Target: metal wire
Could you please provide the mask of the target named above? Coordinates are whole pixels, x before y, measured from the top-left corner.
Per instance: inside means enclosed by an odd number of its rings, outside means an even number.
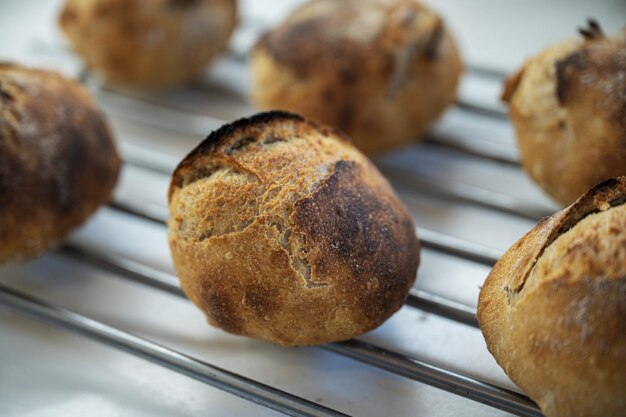
[[[113,346],[268,407],[293,415],[342,415],[335,411],[215,367],[69,311],[58,308],[0,285],[0,303],[26,314]],[[322,348],[399,375],[434,386],[521,416],[541,416],[535,404],[523,395],[425,363],[413,358],[357,340],[330,344]],[[516,199],[512,197],[480,188],[432,177],[426,177],[392,167],[382,167],[385,174],[419,191],[465,202],[535,220],[549,214],[548,210]],[[66,246],[59,253],[113,272],[116,276],[158,289],[180,297],[185,295],[172,275],[132,260],[75,246]],[[426,247],[491,266],[502,255],[502,251],[419,227],[421,243]],[[475,309],[414,288],[409,295],[407,305],[477,328]],[[426,142],[470,155],[510,164],[518,164],[518,160],[510,155],[497,153],[480,146],[457,144],[433,134]],[[162,224],[167,216],[167,210],[161,206],[147,206],[134,201],[117,199],[112,207],[133,215]],[[167,175],[173,167],[172,160],[158,155],[147,154],[129,146],[130,152],[125,152],[127,162]],[[178,111],[152,101],[151,106],[159,107],[164,112],[171,112],[169,119],[156,123],[152,114],[140,114],[138,121],[156,126],[167,124],[168,128],[195,135],[199,132],[189,132],[189,124],[174,122]],[[503,111],[461,101],[456,105],[466,111],[497,118],[507,118]],[[203,125],[207,123],[215,125],[220,120],[198,116],[191,116]],[[129,117],[126,113],[119,117]],[[238,51],[239,58],[244,54]]]
[[[540,416],[541,414],[534,403],[524,395],[437,367],[387,349],[357,340],[323,345],[322,348],[378,368],[395,373],[416,381],[422,382],[521,416]],[[120,258],[74,246],[67,246],[59,252],[82,262],[88,261],[94,263],[100,267],[114,272],[123,278],[156,288],[176,296],[186,298],[175,277],[150,267]],[[474,309],[415,289],[409,296],[407,304],[421,308],[462,323],[477,327]]]
[[[187,376],[252,402],[292,416],[345,416],[347,415],[326,407],[212,365],[139,337],[66,309],[60,308],[34,297],[25,294],[0,284],[0,304],[17,312],[105,344]]]
[[[359,341],[352,340],[345,342],[326,345],[323,348],[364,363],[368,363],[390,372],[410,378],[450,392],[520,416],[531,416],[538,417],[543,415],[534,403],[524,395],[442,369],[409,357]]]
[[[429,175],[424,173],[419,175],[406,169],[396,167],[389,164],[378,164],[379,168],[384,175],[397,185],[403,185],[415,190],[425,192],[432,195],[455,200],[518,216],[535,221],[552,214],[551,209],[543,208],[511,196],[468,184],[447,180]]]
[[[464,324],[477,328],[479,327],[476,316],[476,309],[460,303],[420,290],[412,289],[407,299],[406,304],[412,307]]]
[[[489,144],[489,146],[481,141],[477,140],[465,139],[462,141],[455,140],[444,135],[432,132],[425,135],[421,142],[418,146],[443,149],[477,158],[484,159],[488,161],[515,167],[521,167],[521,162],[516,148],[506,146],[499,144]]]
[[[180,287],[175,276],[144,264],[118,255],[114,255],[101,251],[92,250],[71,244],[67,244],[57,251],[60,254],[81,262],[87,262],[102,269],[118,274],[125,279],[144,284],[182,298],[187,298]],[[470,326],[478,327],[475,309],[460,303],[420,290],[412,289],[407,298],[406,304]]]

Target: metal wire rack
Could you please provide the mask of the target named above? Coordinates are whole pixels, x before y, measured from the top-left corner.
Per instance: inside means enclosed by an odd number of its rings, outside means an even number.
[[[189,356],[22,292],[0,283],[0,306],[7,308],[147,360],[258,404],[293,416],[322,416],[345,415],[324,405],[304,399]],[[380,346],[357,339],[329,344],[318,348],[406,378],[424,383],[520,416],[541,416],[537,406],[524,395]],[[490,190],[406,169],[384,161],[378,161],[379,167],[395,186],[408,187],[414,192],[536,220],[550,213],[550,209],[544,205],[532,203]],[[196,137],[223,123],[218,117],[193,115],[145,97],[131,96],[126,92],[98,86],[94,93],[109,112],[136,122],[177,131]],[[177,297],[185,297],[174,276],[136,260],[75,244],[69,244],[56,251],[59,255],[111,272],[120,279],[132,281]],[[452,256],[491,266],[503,254],[500,250],[420,227],[418,231],[423,246]],[[470,140],[454,140],[433,130],[421,146],[451,151],[473,158],[480,158],[513,166],[519,165],[515,151]],[[412,289],[406,305],[470,326],[477,327],[474,308],[423,290]],[[163,152],[146,150],[129,144],[123,144],[124,163],[164,175],[170,174],[177,159]],[[142,200],[117,196],[109,207],[158,224],[163,227],[167,214],[164,208],[147,205]],[[503,110],[461,100],[456,106],[464,112],[501,120],[506,117]],[[144,113],[116,111],[120,100],[142,101],[144,107],[154,111]],[[243,65],[245,49],[234,49],[233,59]],[[43,45],[53,53],[66,54],[56,45]],[[484,70],[481,76],[494,77],[499,76]]]

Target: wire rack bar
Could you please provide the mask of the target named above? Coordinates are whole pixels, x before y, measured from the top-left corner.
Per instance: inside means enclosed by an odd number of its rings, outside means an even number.
[[[338,412],[205,363],[72,312],[18,292],[0,284],[0,303],[17,311],[128,352],[257,403],[291,415],[343,415]],[[521,416],[542,416],[537,406],[524,395],[431,365],[414,358],[358,340],[325,345],[321,348],[367,364]],[[549,210],[493,191],[383,165],[381,170],[389,177],[418,191],[464,202],[535,220],[549,214]],[[117,276],[181,297],[185,297],[174,276],[136,261],[76,246],[69,245],[58,251],[62,254],[112,272]],[[125,100],[136,100],[155,109],[163,119],[149,111],[137,113],[113,110],[116,116],[153,126],[161,126],[193,136],[204,135],[206,126],[220,124],[222,120],[196,115],[190,115],[161,101],[146,102],[144,98],[131,96],[122,91],[114,91],[115,95],[126,95]],[[502,251],[419,227],[419,234],[422,244],[426,247],[491,266],[502,255]],[[476,313],[474,308],[414,288],[409,295],[407,305],[477,328]],[[519,165],[519,160],[504,152],[495,152],[477,141],[471,145],[458,144],[434,133],[426,141],[431,146],[443,147],[472,156],[508,164]],[[173,165],[171,158],[159,158],[158,153],[140,152],[130,144],[125,150],[126,162],[167,175],[171,172]],[[167,217],[167,208],[118,198],[111,207],[162,225]],[[504,110],[481,105],[470,100],[460,100],[456,105],[464,111],[500,119],[507,117]],[[242,60],[247,51],[235,48],[234,58]],[[474,70],[478,76],[495,77],[499,74]],[[47,45],[43,46],[54,49],[55,45]],[[193,119],[195,123],[183,123]]]
[[[323,348],[364,363],[368,363],[391,372],[416,380],[466,398],[471,399],[519,416],[531,417],[538,417],[543,415],[534,403],[524,395],[437,367],[420,361],[361,341],[352,340],[345,342],[326,345]]]
[[[311,417],[316,416],[345,416],[347,415],[326,407],[220,368],[110,326],[69,310],[57,307],[42,300],[20,292],[0,284],[0,304],[14,311],[118,349],[197,380],[262,406],[293,416]]]
[[[483,264],[487,266],[493,266],[504,253],[504,251],[486,246],[478,243],[458,238],[451,236],[419,226],[416,230],[420,241],[423,246],[437,251],[449,254],[468,260]]]
[[[194,115],[156,100],[146,101],[146,97],[138,97],[123,90],[115,89],[100,85],[95,93],[105,93],[104,101],[112,92],[115,100],[136,100],[148,105],[159,114],[159,118],[149,114],[139,114],[115,111],[114,107],[106,110],[116,116],[152,125],[174,130],[187,134],[202,137],[212,130],[226,122],[206,115]],[[439,135],[435,132],[430,132],[425,139],[425,142],[464,153],[471,156],[478,157],[493,161],[515,165],[519,165],[519,158],[509,152],[500,152],[494,151],[493,146],[475,144],[471,146],[465,143],[454,143]],[[42,39],[36,39],[31,45],[33,52],[42,53],[55,57],[64,56],[74,56],[73,52],[64,44]],[[457,103],[459,109],[493,118],[503,119],[507,118],[506,111],[502,108],[494,108],[462,100]],[[501,81],[505,76],[505,74],[487,69],[471,67],[468,72],[477,76]],[[195,129],[190,129],[189,125],[213,125],[209,130],[200,132]],[[89,78],[87,71],[81,71],[77,78],[84,80]],[[231,56],[241,61],[241,57],[237,58],[238,53],[234,50]],[[193,118],[197,123],[186,123]],[[162,120],[160,115],[166,115]]]
[[[322,348],[364,363],[462,396],[521,416],[541,416],[536,405],[524,395],[437,367],[377,346],[356,340],[340,342],[322,346]],[[111,271],[123,278],[149,286],[179,297],[186,298],[179,286],[175,277],[160,271],[153,276],[150,275],[156,269],[128,260],[120,262],[120,258],[74,246],[67,246],[59,253],[68,255],[82,262],[93,262],[98,266]],[[417,290],[410,294],[408,304],[419,306],[427,306],[427,310],[472,326],[477,327],[475,309]]]
[[[92,250],[72,244],[67,244],[57,251],[60,255],[71,258],[80,262],[86,262],[99,268],[113,273],[129,280],[143,284],[182,298],[187,298],[180,287],[177,278],[173,275],[133,260],[117,255],[112,255],[103,251]],[[420,290],[412,289],[407,298],[406,305],[436,314],[454,321],[478,328],[475,309],[460,303]]]
[[[417,309],[449,319],[463,324],[478,328],[478,322],[476,316],[476,309],[472,307],[421,290],[412,289],[407,299],[406,304]]]
[[[463,141],[459,140],[455,140],[443,134],[435,132],[431,132],[425,135],[421,143],[416,144],[416,146],[429,147],[435,149],[442,149],[460,154],[482,159],[489,161],[515,167],[521,167],[521,162],[517,149],[500,144],[486,143],[481,140],[464,139]]]
[[[514,215],[535,221],[552,214],[551,210],[519,199],[514,197],[469,184],[448,180],[426,174],[418,174],[403,168],[394,167],[387,163],[377,165],[382,173],[394,183],[409,187],[413,190],[418,190],[433,195],[446,198],[452,198],[459,201]]]

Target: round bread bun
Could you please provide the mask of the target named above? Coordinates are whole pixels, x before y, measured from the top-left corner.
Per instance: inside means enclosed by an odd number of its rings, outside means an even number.
[[[354,145],[368,155],[378,154],[416,141],[453,100],[462,69],[461,60],[455,42],[440,17],[417,0],[312,0],[299,7],[279,26],[262,37],[251,52],[251,65],[253,77],[252,99],[261,109],[279,109],[293,111],[342,129],[353,139]]]
[[[419,261],[419,245],[411,217],[388,183],[371,163],[347,141],[345,136],[332,128],[306,120],[297,115],[283,112],[268,112],[234,122],[214,132],[182,161],[174,172],[169,193],[169,241],[176,271],[186,294],[205,314],[210,323],[229,332],[290,346],[313,345],[348,339],[377,327],[402,306],[414,281]]]
[[[120,161],[113,139],[102,114],[92,101],[87,91],[78,84],[52,72],[27,68],[7,63],[0,63],[0,263],[22,261],[35,257],[59,243],[71,230],[84,222],[97,208],[108,200],[118,175]]]
[[[495,266],[481,290],[478,308],[478,319],[489,350],[511,379],[539,405],[547,417],[581,417],[596,416],[617,417],[626,415],[626,272],[626,176],[606,181],[585,194],[571,206],[542,221],[506,253]]]
[[[626,174],[626,28],[614,37],[606,37],[597,24],[591,20],[589,28],[580,31],[585,39],[565,41],[550,47],[529,61],[506,82],[503,99],[510,103],[510,116],[515,128],[524,168],[534,180],[554,199],[564,205],[570,204],[592,186],[603,180]]]
[[[85,59],[87,65],[97,71],[110,83],[143,88],[165,88],[174,86],[196,77],[214,57],[225,49],[237,22],[236,0],[67,0],[59,17],[60,25],[76,51]]]

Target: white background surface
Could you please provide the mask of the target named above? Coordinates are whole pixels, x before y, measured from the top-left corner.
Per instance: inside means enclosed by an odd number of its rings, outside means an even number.
[[[27,264],[0,268],[1,282],[225,368],[353,415],[496,416],[505,413],[415,382],[371,368],[315,348],[288,349],[229,335],[208,326],[199,312],[185,301],[116,278],[107,273],[52,254]],[[0,308],[0,416],[189,416],[270,415],[274,413],[194,381],[109,348],[17,316]],[[612,32],[626,22],[626,3],[622,1],[550,1],[440,0],[433,2],[455,29],[470,65],[508,72],[547,42],[573,35],[586,16],[595,16]],[[154,109],[127,98],[100,92],[97,96],[109,116],[124,150],[138,148],[175,162],[219,123],[204,116],[227,120],[250,113],[244,94],[248,81],[244,66],[225,58],[207,73],[207,89],[185,88],[153,98],[185,111],[155,115]],[[480,331],[405,307],[394,317],[364,339],[435,364],[515,389],[486,351]],[[403,183],[394,183],[418,225],[504,250],[533,225],[534,221],[420,193]],[[457,183],[485,187],[549,209],[554,207],[518,169],[425,146],[412,146],[377,161]],[[0,58],[51,66],[71,74],[78,69],[78,61],[53,49],[60,42],[54,23],[58,2],[0,0]],[[96,246],[171,272],[164,228],[106,208],[72,237],[73,242]],[[475,305],[479,287],[488,272],[488,267],[424,249],[416,286],[470,305]],[[512,130],[506,121],[470,115],[456,109],[449,112],[435,128],[448,134],[469,135],[513,148]],[[164,211],[168,177],[134,167],[126,167],[116,194]],[[244,3],[243,15],[261,21],[278,19],[294,1],[248,1]],[[478,98],[495,103],[499,87],[494,83],[471,91]],[[250,35],[242,32],[236,41],[246,43]],[[178,127],[167,130],[157,123]]]

